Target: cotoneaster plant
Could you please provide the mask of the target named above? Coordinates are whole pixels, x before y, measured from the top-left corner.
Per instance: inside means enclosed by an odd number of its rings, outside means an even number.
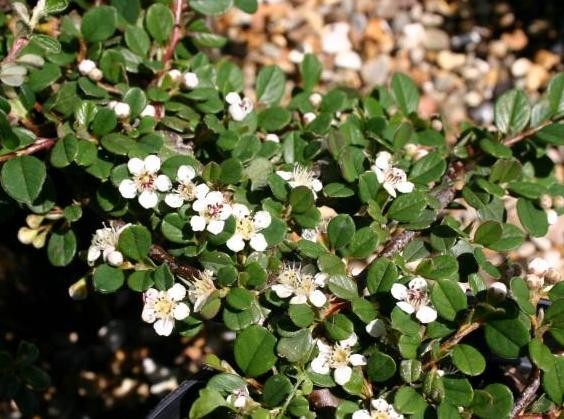
[[[166,346],[169,334],[196,336],[210,321],[235,333],[225,352],[209,356],[205,365],[215,372],[185,415],[194,419],[206,416],[268,418],[298,417],[377,418],[428,417],[451,418],[498,418],[545,413],[555,418],[561,410],[564,390],[564,285],[557,271],[541,259],[514,262],[508,255],[529,237],[542,237],[562,212],[563,191],[548,151],[564,144],[564,73],[555,76],[534,106],[520,90],[508,90],[495,104],[495,127],[463,126],[454,143],[447,143],[441,119],[425,120],[418,115],[419,91],[409,77],[400,73],[365,97],[348,88],[316,91],[322,67],[315,55],[305,54],[291,98],[286,95],[286,74],[275,65],[260,68],[253,91],[243,95],[243,72],[228,58],[211,61],[204,51],[224,46],[226,39],[210,31],[208,16],[219,15],[234,6],[250,14],[257,8],[256,0],[186,0],[164,1],[113,0],[94,6],[85,1],[45,0],[31,10],[23,3],[12,3],[12,12],[2,19],[5,54],[1,63],[0,134],[0,214],[5,221],[14,211],[28,215],[17,236],[21,242],[45,249],[49,263],[62,268],[79,258],[85,275],[69,287],[72,298],[84,298],[89,288],[105,294],[127,287],[141,299],[139,321],[151,324]],[[520,357],[531,364],[518,386],[506,379],[503,372]]]

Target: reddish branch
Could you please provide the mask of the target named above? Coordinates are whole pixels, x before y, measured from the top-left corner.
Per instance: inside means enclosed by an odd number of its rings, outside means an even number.
[[[534,367],[533,371],[531,374],[531,378],[530,382],[521,394],[521,395],[517,401],[514,405],[510,417],[513,418],[519,418],[524,410],[533,402],[535,398],[540,385],[541,380],[540,371],[537,367]]]
[[[159,263],[163,263],[167,264],[173,274],[174,274],[187,279],[191,279],[199,275],[199,270],[189,264],[178,261],[175,257],[171,255],[164,249],[158,245],[152,245],[149,252],[149,257],[154,261]]]
[[[6,154],[0,156],[0,164],[19,156],[27,155],[31,155],[41,151],[50,149],[54,146],[57,139],[49,138],[38,138],[34,143],[22,149]]]
[[[448,351],[456,345],[465,337],[469,334],[476,330],[481,326],[482,322],[473,322],[462,325],[454,335],[443,343],[440,347],[438,353],[439,354],[438,359],[445,355],[447,351]],[[426,362],[423,366],[423,369],[426,370],[430,368],[435,365],[438,360],[437,359]]]
[[[177,44],[182,36],[182,30],[181,21],[182,13],[184,6],[184,0],[175,0],[173,5],[174,9],[174,14],[175,22],[173,32],[171,38],[164,55],[163,60],[164,68],[166,69],[169,62],[172,58]]]
[[[544,128],[549,125],[556,123],[557,120],[547,120],[537,126],[524,131],[506,139],[502,143],[507,146],[511,146],[519,142],[536,134]]]
[[[11,49],[1,62],[3,63],[10,63],[14,61],[19,53],[30,41],[28,38],[24,37],[20,38],[18,38],[13,44]]]

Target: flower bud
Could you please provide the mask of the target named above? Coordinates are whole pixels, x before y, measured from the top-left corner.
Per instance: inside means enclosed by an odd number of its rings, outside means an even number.
[[[140,115],[142,117],[150,117],[154,118],[156,115],[156,108],[152,105],[148,104],[143,110]]]
[[[87,286],[87,284],[85,278],[82,278],[69,286],[68,291],[70,297],[74,300],[84,300],[87,296],[88,291]]]
[[[561,275],[560,273],[557,269],[551,268],[545,273],[544,279],[545,279],[547,283],[551,284],[555,284],[561,281]]]
[[[78,69],[81,74],[85,76],[88,76],[93,70],[97,68],[96,64],[93,60],[85,59],[80,62],[78,66]]]
[[[99,81],[103,78],[103,74],[101,70],[97,68],[94,68],[89,74],[88,72],[88,76],[91,80],[95,81]]]
[[[558,214],[555,210],[551,209],[547,209],[546,211],[547,221],[549,225],[553,225],[557,223],[558,219]]]
[[[185,87],[189,89],[192,89],[198,87],[199,83],[199,81],[198,77],[195,73],[191,72],[185,72],[182,76],[182,80]]]
[[[529,274],[534,274],[539,276],[543,276],[550,267],[549,263],[544,259],[542,258],[537,257],[530,261],[527,268]]]
[[[177,83],[181,82],[182,80],[182,74],[179,70],[175,69],[171,69],[173,70],[169,70],[167,74],[171,79],[173,81]]]
[[[529,289],[533,290],[537,290],[543,287],[544,283],[544,278],[534,274],[530,274],[526,276],[526,282]]]
[[[35,229],[39,228],[43,221],[45,217],[41,215],[31,214],[27,216],[26,217],[26,222],[29,227],[33,229]]]
[[[321,104],[322,100],[322,95],[318,93],[312,93],[309,97],[309,101],[314,107],[318,107]]]
[[[552,208],[553,203],[551,195],[543,194],[540,199],[540,204],[541,208],[546,209],[544,210]]]
[[[33,239],[32,244],[36,249],[40,249],[40,248],[44,247],[46,240],[47,236],[47,232],[46,230],[41,232]]]
[[[36,237],[39,231],[36,229],[32,229],[25,227],[21,227],[18,231],[17,235],[18,239],[22,244],[26,244],[27,245],[31,244]]]
[[[278,135],[273,133],[270,133],[265,136],[265,140],[277,143],[281,142]]]
[[[110,253],[109,253],[107,257],[107,261],[110,265],[114,266],[118,266],[122,264],[124,260],[122,253],[118,251],[114,251]]]
[[[316,114],[312,112],[308,112],[304,114],[303,117],[304,122],[307,124],[311,123],[312,121],[316,119]]]
[[[127,103],[119,102],[114,106],[114,108],[113,109],[116,115],[119,119],[127,119],[130,115],[131,111],[130,107]]]
[[[500,282],[495,282],[489,286],[487,293],[489,299],[493,302],[499,302],[504,301],[507,295],[507,287],[504,283]]]

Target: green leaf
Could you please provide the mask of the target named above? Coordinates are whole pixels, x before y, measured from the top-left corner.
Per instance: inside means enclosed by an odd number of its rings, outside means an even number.
[[[510,224],[502,224],[502,234],[500,239],[488,245],[489,248],[493,250],[502,252],[512,250],[518,247],[523,243],[525,239],[525,235],[519,228],[514,225]]]
[[[282,70],[276,66],[267,66],[262,68],[257,77],[256,84],[256,92],[258,101],[270,105],[278,103],[284,94],[286,78]]]
[[[279,106],[272,106],[259,113],[257,122],[260,127],[267,132],[278,131],[288,125],[291,121],[291,113],[286,109]]]
[[[454,256],[446,255],[440,255],[433,258],[424,259],[416,268],[416,273],[426,278],[437,280],[454,277],[457,274],[459,265],[457,260]]]
[[[295,363],[300,362],[308,358],[314,346],[314,342],[311,333],[308,329],[301,329],[296,333],[289,337],[284,337],[279,340],[277,347],[277,352],[280,357],[284,358],[290,362]]]
[[[189,4],[191,8],[200,13],[206,15],[217,15],[225,13],[233,4],[233,0],[216,0],[212,1],[206,0],[190,0]]]
[[[91,128],[94,135],[101,136],[111,133],[117,125],[117,118],[114,111],[110,109],[106,108],[100,108],[96,114],[91,124]]]
[[[200,419],[205,417],[211,413],[219,407],[226,405],[226,402],[221,394],[217,390],[209,388],[205,388],[199,391],[199,396],[192,404],[190,408],[189,415],[189,419]]]
[[[505,319],[490,320],[485,327],[485,340],[492,352],[503,358],[515,358],[519,357],[522,349],[530,340],[529,331],[522,322],[517,319],[509,318]]]
[[[472,376],[480,375],[485,369],[486,364],[485,359],[479,351],[470,345],[463,344],[459,344],[454,347],[451,355],[454,365],[465,374]]]
[[[556,359],[549,348],[539,339],[535,338],[530,342],[528,347],[530,356],[532,361],[540,368],[544,371],[548,371],[552,370],[555,366],[555,361]]]
[[[330,276],[328,283],[328,287],[330,291],[338,297],[347,300],[351,300],[358,297],[358,291],[356,282],[347,276],[341,275]]]
[[[354,196],[355,192],[351,189],[341,183],[330,183],[323,188],[324,195],[328,197],[341,198],[349,197]]]
[[[388,211],[388,217],[401,222],[411,222],[416,220],[420,216],[427,204],[427,201],[424,193],[420,192],[413,192],[408,194],[403,194],[394,199]]]
[[[67,0],[46,0],[45,4],[44,9],[43,9],[46,14],[55,14],[65,10],[68,5],[69,1]]]
[[[86,41],[91,42],[98,42],[105,41],[113,35],[116,29],[117,23],[117,12],[115,8],[110,6],[96,6],[87,11],[82,18],[81,30],[82,34]]]
[[[276,343],[276,338],[266,328],[257,325],[253,325],[240,332],[235,340],[234,349],[235,360],[240,369],[249,377],[255,377],[264,374],[275,365],[277,358],[275,351]]]
[[[141,27],[132,25],[128,25],[125,32],[125,41],[128,48],[133,52],[143,57],[148,53],[150,46],[151,42],[149,37],[146,31]]]
[[[149,231],[146,227],[139,225],[135,225],[127,228],[120,233],[118,244],[118,248],[126,258],[138,261],[144,260],[147,256],[152,243],[151,235]]]
[[[48,54],[59,54],[61,51],[61,46],[60,42],[56,39],[50,36],[39,34],[33,34],[30,39],[34,43],[44,50]]]
[[[522,175],[522,166],[517,160],[501,159],[496,161],[492,167],[492,169],[489,180],[492,182],[500,183],[504,183],[513,181],[519,179]]]
[[[374,251],[379,242],[379,236],[373,231],[371,227],[363,227],[355,232],[352,240],[349,246],[349,252],[352,257],[361,258],[365,258],[371,255]]]
[[[127,280],[127,284],[130,289],[137,292],[143,292],[152,287],[154,283],[151,277],[150,271],[136,271],[128,276]]]
[[[434,306],[437,310],[440,316],[448,320],[454,321],[458,313],[459,312],[467,308],[467,299],[465,294],[459,286],[458,282],[447,279],[438,279],[434,285],[431,294],[431,300]]]
[[[543,142],[554,145],[559,146],[564,146],[564,124],[560,123],[555,123],[545,127],[536,134],[534,138],[537,138]]]
[[[303,60],[300,64],[300,73],[304,90],[310,92],[317,85],[320,79],[322,70],[322,65],[316,55],[309,53],[305,55]]]
[[[478,390],[474,393],[474,397],[472,402],[471,409],[476,416],[483,419],[500,418],[504,418],[508,417],[513,406],[513,395],[509,388],[504,385],[495,383],[487,386],[482,390]]]
[[[133,87],[126,92],[123,97],[123,102],[127,103],[130,107],[131,111],[131,118],[138,116],[143,110],[147,104],[147,99],[145,94],[143,90],[137,87]]]
[[[235,309],[240,310],[244,310],[249,308],[254,300],[254,296],[249,290],[242,288],[236,287],[231,289],[227,295],[226,300],[229,305]]]
[[[281,374],[275,374],[267,379],[264,384],[262,391],[262,400],[264,405],[269,408],[273,408],[281,405],[292,392],[293,386],[290,380],[285,376]]]
[[[396,281],[398,277],[398,271],[396,265],[386,258],[380,258],[371,264],[368,270],[367,279],[367,288],[371,295],[378,293],[390,292],[392,286]]]
[[[531,106],[525,94],[521,90],[512,89],[498,98],[495,104],[494,122],[498,128],[502,133],[513,133],[518,132],[527,127],[531,114]]]
[[[242,164],[240,160],[236,158],[228,158],[222,162],[220,166],[221,168],[220,179],[222,183],[226,185],[238,183],[241,178],[243,172],[243,168]]]
[[[474,238],[474,242],[487,246],[498,241],[501,237],[502,233],[502,227],[500,223],[493,221],[486,221],[479,226],[475,233]]]
[[[369,358],[367,363],[366,370],[368,377],[371,381],[378,382],[382,382],[386,381],[394,376],[396,371],[396,364],[393,358],[388,355],[378,351]]]
[[[422,364],[419,360],[413,359],[405,360],[401,361],[400,367],[399,372],[400,370],[400,375],[403,380],[408,383],[413,383],[419,380],[421,376],[422,372]]]
[[[392,78],[391,85],[393,94],[400,110],[406,115],[417,111],[420,96],[416,85],[408,76],[402,73],[396,73]]]
[[[258,4],[257,0],[235,0],[235,6],[246,13],[251,14],[255,13],[256,12],[258,8]]]
[[[551,79],[547,88],[547,95],[549,102],[552,113],[559,113],[564,111],[564,73],[559,73]]]
[[[50,156],[50,161],[51,165],[57,168],[62,168],[67,166],[73,162],[76,157],[78,153],[78,141],[75,136],[71,135],[67,135],[62,139],[58,140],[52,150]]]
[[[435,181],[441,178],[445,171],[447,166],[446,161],[439,153],[435,152],[425,156],[416,162],[413,166],[410,173],[409,179],[413,182],[421,184],[426,184],[430,182]]]
[[[355,225],[353,219],[349,215],[345,214],[340,214],[335,217],[328,223],[327,230],[328,237],[331,244],[333,248],[340,248],[346,246],[352,239],[355,232]]]
[[[41,69],[35,70],[30,73],[28,80],[28,84],[30,88],[33,92],[39,92],[53,85],[61,76],[61,71],[59,66],[55,64],[51,63],[46,63]]]
[[[348,317],[341,313],[337,313],[327,318],[324,322],[324,326],[326,330],[328,336],[335,341],[345,340],[350,337],[354,330],[354,326],[352,322]]]
[[[95,289],[100,292],[105,293],[109,293],[117,291],[123,285],[125,280],[124,275],[122,270],[115,268],[105,264],[102,264],[95,269],[93,277],[93,281]]]
[[[7,161],[3,166],[1,172],[1,183],[4,190],[9,196],[17,201],[31,205],[39,195],[46,179],[46,168],[43,162],[34,156],[20,156]]]
[[[396,393],[394,397],[394,406],[397,411],[406,414],[413,414],[417,412],[424,412],[426,405],[426,403],[420,394],[414,389],[412,387],[404,386],[399,389]]]
[[[300,214],[305,212],[311,209],[314,205],[314,197],[312,191],[308,187],[304,186],[299,186],[290,190],[289,198],[289,202],[292,208],[292,212]]]
[[[0,144],[1,146],[11,150],[15,149],[19,143],[19,139],[14,132],[5,112],[2,110],[0,110]]]
[[[511,279],[510,285],[511,293],[513,297],[521,309],[522,310],[529,315],[534,315],[536,310],[534,305],[530,302],[530,291],[525,280],[522,278],[516,277]]]
[[[315,314],[309,305],[305,304],[290,304],[288,309],[288,313],[290,318],[295,325],[301,328],[305,328],[312,324],[315,318]]]
[[[564,398],[564,358],[560,356],[555,358],[554,362],[554,366],[555,367],[544,373],[542,382],[545,390],[551,399],[558,405],[562,405]]]
[[[174,27],[174,16],[171,10],[163,4],[159,3],[154,3],[148,9],[146,15],[146,26],[149,33],[153,39],[162,44],[166,42],[170,37]],[[211,3],[216,3],[215,1]]]
[[[64,233],[53,233],[50,237],[48,242],[47,251],[48,258],[52,265],[59,267],[67,266],[71,262],[75,255],[77,246],[76,237],[73,231],[71,230]]]
[[[465,407],[470,405],[472,401],[474,393],[472,386],[467,379],[443,377],[443,383],[445,394],[445,400],[452,404],[456,406],[461,406]]]
[[[548,227],[549,227],[546,214],[544,210],[536,206],[531,200],[524,198],[519,198],[516,206],[519,219],[521,223],[530,234],[535,237],[543,237],[548,231]]]

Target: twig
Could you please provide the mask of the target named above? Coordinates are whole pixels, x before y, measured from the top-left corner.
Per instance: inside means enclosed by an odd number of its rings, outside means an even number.
[[[174,14],[175,20],[174,29],[168,46],[164,55],[163,60],[164,68],[166,69],[169,62],[172,58],[177,44],[181,38],[182,31],[181,22],[181,18],[184,4],[184,0],[176,0],[174,3]]]
[[[482,322],[473,322],[462,325],[455,334],[451,338],[447,340],[440,346],[439,351],[439,355],[438,359],[429,361],[423,365],[423,369],[426,370],[435,365],[438,360],[449,350],[456,345],[465,337],[469,334],[476,330],[481,326]]]
[[[511,146],[525,139],[534,135],[547,126],[557,122],[557,118],[556,120],[549,120],[545,121],[537,126],[517,134],[504,140],[502,143],[507,146]]]
[[[32,144],[22,149],[9,153],[0,156],[0,164],[19,156],[27,155],[31,155],[41,151],[50,149],[54,146],[57,140],[56,138],[37,138],[37,140]]]
[[[2,61],[3,64],[14,62],[17,57],[17,56],[22,49],[25,48],[30,41],[27,37],[20,37],[22,38],[18,38],[13,44],[12,47],[8,53],[4,58]]]
[[[530,381],[526,388],[524,389],[519,398],[514,405],[510,415],[511,419],[520,417],[520,413],[527,409],[530,404],[534,401],[535,397],[540,386],[541,379],[540,372],[539,368],[535,366],[532,373],[531,372]]]
[[[171,255],[164,249],[158,245],[152,245],[149,252],[149,257],[153,260],[160,263],[166,263],[170,269],[173,274],[177,275],[186,279],[191,279],[199,275],[200,271],[194,267],[189,264],[178,261],[175,257]]]

